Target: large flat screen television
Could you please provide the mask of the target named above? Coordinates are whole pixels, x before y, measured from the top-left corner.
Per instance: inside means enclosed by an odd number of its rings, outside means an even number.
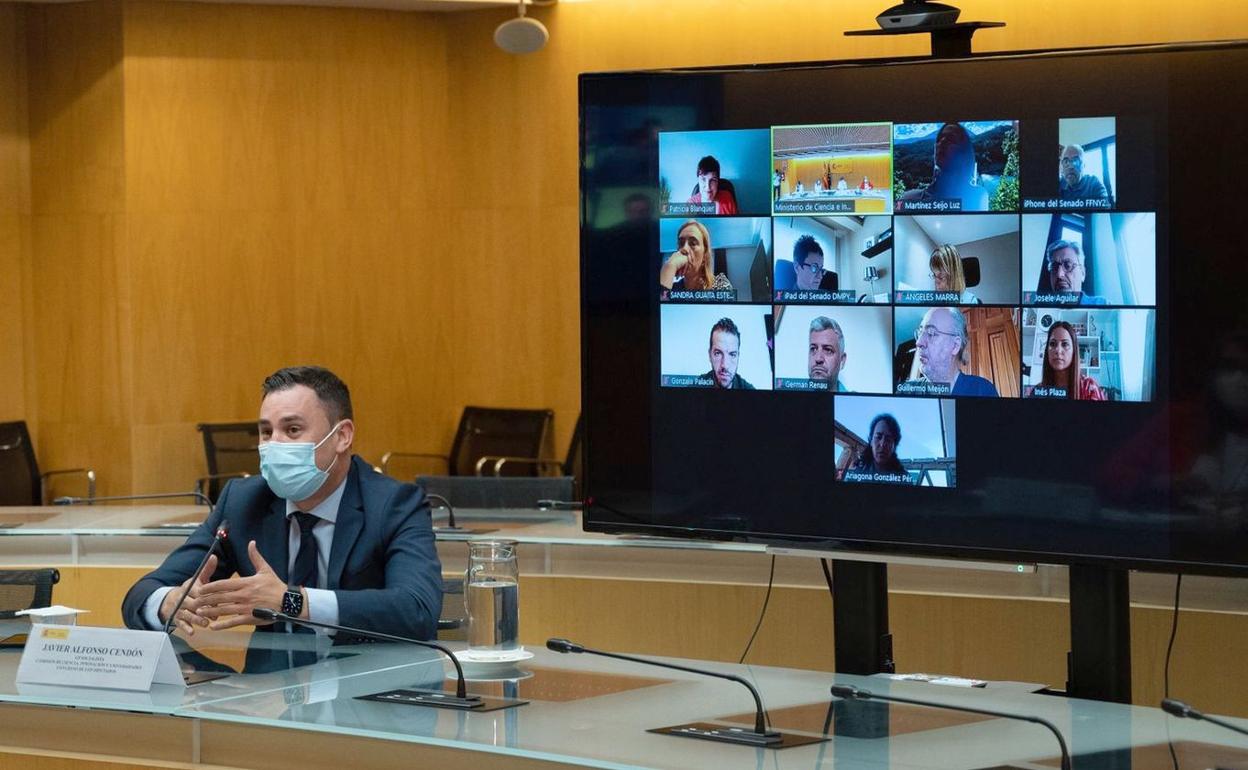
[[[1243,218],[1248,211],[1248,44],[1234,42],[977,56],[953,60],[905,59],[592,74],[580,76],[583,395],[586,437],[585,527],[589,530],[766,541],[894,553],[1236,573],[1248,568],[1248,241]]]

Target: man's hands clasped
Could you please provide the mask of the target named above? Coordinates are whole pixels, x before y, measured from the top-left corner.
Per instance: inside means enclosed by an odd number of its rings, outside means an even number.
[[[254,540],[248,543],[249,556],[257,572],[251,576],[209,581],[217,565],[217,556],[210,556],[201,573],[167,594],[162,602],[159,613],[162,620],[166,619],[187,586],[192,586],[187,598],[175,619],[176,626],[188,635],[193,635],[197,627],[219,630],[242,625],[262,625],[272,621],[262,621],[253,617],[252,610],[259,607],[280,609],[287,586],[260,554]]]

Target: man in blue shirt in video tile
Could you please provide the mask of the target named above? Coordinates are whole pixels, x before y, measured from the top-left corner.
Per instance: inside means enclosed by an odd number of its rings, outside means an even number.
[[[937,395],[998,397],[998,393],[992,382],[984,378],[962,372],[961,367],[970,363],[969,338],[965,317],[957,308],[931,308],[926,312],[916,334],[916,347],[921,366],[922,378],[905,384],[918,387],[909,392],[920,392],[925,386],[928,394]]]

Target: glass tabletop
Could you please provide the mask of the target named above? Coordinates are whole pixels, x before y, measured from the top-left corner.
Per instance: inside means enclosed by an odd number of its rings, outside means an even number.
[[[830,735],[828,742],[772,752],[652,733],[653,729],[699,721],[750,728],[753,720],[752,698],[738,683],[590,656],[562,655],[537,648],[533,659],[499,672],[468,670],[470,693],[527,700],[527,705],[482,714],[360,699],[382,689],[431,686],[427,669],[399,670],[384,683],[369,677],[342,678],[333,697],[306,688],[297,694],[199,703],[180,711],[183,715],[441,746],[604,768],[756,768],[759,761],[772,768],[850,767],[983,768],[1022,763],[1061,763],[1056,741],[1046,729],[1030,723],[878,701],[831,701],[830,684],[849,684],[876,692],[1039,716],[1057,724],[1076,755],[1101,757],[1176,740],[1248,753],[1248,742],[1201,724],[1173,721],[1159,710],[1033,694],[1027,686],[1005,683],[973,690],[810,671],[673,660],[742,676],[760,688],[774,729],[814,736]]]
[[[329,639],[311,634],[202,632],[189,640],[174,638],[184,670],[224,676],[185,688],[157,685],[147,693],[23,684],[14,681],[21,649],[0,649],[0,703],[137,711],[229,723],[354,736],[606,768],[757,768],[760,761],[775,769],[820,767],[977,768],[1061,763],[1056,741],[1047,730],[1032,723],[880,701],[833,701],[828,688],[837,682],[877,693],[1041,717],[1055,724],[1069,743],[1078,768],[1109,766],[1130,754],[1134,769],[1170,767],[1170,745],[1189,759],[1231,766],[1248,758],[1248,740],[1211,725],[1168,717],[1157,709],[1040,695],[1022,684],[994,683],[985,688],[966,689],[825,672],[658,658],[653,659],[743,676],[761,691],[772,728],[830,740],[775,752],[657,734],[654,729],[696,722],[749,729],[753,720],[752,697],[739,683],[629,662],[533,649],[533,658],[513,664],[465,666],[469,693],[527,701],[526,705],[483,714],[363,699],[393,689],[454,690],[454,668],[436,651],[400,644],[333,645]],[[0,637],[28,628],[24,621],[0,621]]]
[[[336,682],[355,677],[375,677],[380,684],[402,669],[404,677],[440,682],[443,675],[443,663],[439,653],[407,645],[335,645],[323,635],[274,632],[200,631],[193,638],[171,637],[189,687],[154,684],[150,692],[37,684],[15,681],[22,647],[0,647],[0,702],[40,705],[70,706],[170,714],[179,709],[209,703],[262,696],[288,699],[295,696],[279,694],[288,690],[312,690],[321,695],[336,693]],[[28,632],[30,625],[24,620],[0,620],[0,640]]]

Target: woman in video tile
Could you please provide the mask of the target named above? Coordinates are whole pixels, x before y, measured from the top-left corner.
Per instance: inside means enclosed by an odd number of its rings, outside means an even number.
[[[733,288],[726,274],[713,272],[713,252],[709,233],[706,227],[696,220],[687,220],[677,233],[677,248],[664,263],[659,273],[659,283],[666,289],[690,291],[729,290]]]
[[[963,269],[963,263],[956,246],[949,244],[942,244],[931,253],[929,263],[930,275],[934,284],[934,292],[957,292],[959,295],[958,304],[982,304],[980,299],[972,292],[966,288],[966,281]]]
[[[1102,390],[1096,380],[1082,372],[1078,342],[1074,329],[1067,321],[1058,321],[1049,328],[1044,353],[1042,376],[1040,383],[1027,389],[1024,397],[1042,397],[1100,401],[1106,400]]]
[[[869,438],[869,448],[864,449],[850,470],[879,474],[897,474],[909,477],[907,471],[898,458],[896,452],[901,439],[901,430],[898,422],[891,414],[883,413],[874,417],[870,423]]]

